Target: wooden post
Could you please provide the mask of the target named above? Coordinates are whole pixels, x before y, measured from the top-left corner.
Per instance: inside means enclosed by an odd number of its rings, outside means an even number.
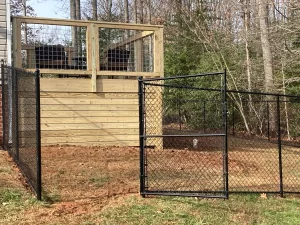
[[[164,63],[163,56],[164,58],[163,43],[163,28],[159,28],[155,31],[154,38],[154,53],[153,51],[154,57],[154,72],[156,72],[160,74],[160,78],[164,76],[164,66],[163,61]]]
[[[163,56],[164,58],[163,51],[163,30],[162,28],[158,28],[154,33],[154,53],[153,51],[154,57],[154,72],[158,73],[160,77],[164,77],[164,63]],[[155,98],[156,100],[154,109],[156,107],[158,112],[162,112],[163,108],[163,101],[162,99],[163,87],[159,88],[157,86],[157,89],[155,93],[156,97]],[[156,121],[155,121],[157,129],[158,135],[162,135],[163,134],[163,130],[162,121],[163,123],[162,113],[160,113],[156,114],[154,111],[154,115],[149,114],[155,118],[156,118]],[[156,148],[161,149],[163,149],[163,141],[158,138],[154,141]]]
[[[97,26],[93,23],[91,28],[93,29],[91,31],[92,35],[91,39],[92,43],[91,42],[92,49],[92,92],[97,92],[97,70],[99,66],[99,51],[98,34],[98,30]]]
[[[96,82],[97,74],[97,59],[99,56],[97,57],[98,47],[97,49],[98,43],[97,45],[98,37],[95,35],[98,34],[97,28],[94,23],[93,23],[88,26],[87,27],[87,35],[86,33],[87,41],[87,70],[91,72],[92,76],[91,80],[92,86],[92,92],[97,92],[97,86]]]
[[[13,17],[13,58],[14,66],[18,68],[22,68],[22,64],[21,49],[21,23],[17,18]]]
[[[143,72],[143,55],[142,50],[143,44],[141,39],[139,39],[134,42],[134,58],[135,68],[135,72]]]

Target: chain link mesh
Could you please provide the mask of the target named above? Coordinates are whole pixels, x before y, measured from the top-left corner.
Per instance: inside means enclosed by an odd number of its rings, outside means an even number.
[[[4,149],[6,149],[12,157],[25,177],[28,183],[37,194],[38,198],[40,198],[41,187],[40,180],[40,132],[38,124],[41,116],[36,114],[39,101],[39,88],[37,83],[38,77],[38,73],[32,73],[22,70],[2,65],[3,98],[4,132]]]
[[[144,97],[145,143],[144,147],[145,171],[145,188],[146,192],[153,192],[196,195],[202,195],[209,196],[218,193],[223,197],[225,186],[225,177],[223,164],[224,158],[225,134],[222,113],[224,109],[223,98],[223,91],[219,88],[222,83],[222,73],[210,76],[202,76],[185,78],[173,80],[152,80],[144,82]],[[207,90],[213,86],[218,88],[221,91],[215,92]],[[196,88],[200,86],[204,88]]]
[[[223,95],[222,76],[209,76],[207,77],[148,80],[143,81],[144,87],[143,91],[144,95],[143,105],[144,119],[144,170],[146,192],[171,193],[179,193],[186,192],[204,195],[213,195],[217,193],[224,193],[226,180],[226,166],[228,166],[228,193],[236,192],[287,193],[298,193],[300,186],[300,141],[299,137],[300,131],[300,96],[296,96],[227,90],[227,104],[225,108]],[[222,116],[226,107],[227,109],[227,139],[228,143],[226,151],[224,120]],[[226,152],[228,152],[228,165],[225,159]]]

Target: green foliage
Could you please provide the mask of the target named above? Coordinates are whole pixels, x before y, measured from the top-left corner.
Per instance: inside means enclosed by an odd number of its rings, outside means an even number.
[[[1,190],[0,195],[0,203],[4,204],[8,202],[17,202],[21,201],[21,197],[22,195],[20,191],[12,189],[8,189],[4,190]]]

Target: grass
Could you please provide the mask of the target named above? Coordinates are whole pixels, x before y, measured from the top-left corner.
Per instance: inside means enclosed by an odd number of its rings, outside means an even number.
[[[110,206],[98,215],[102,218],[101,224],[200,224],[275,224],[300,224],[300,198],[289,198],[283,199],[275,197],[264,199],[254,193],[248,195],[234,195],[228,200],[224,200],[185,198],[168,198],[170,197],[159,198],[141,199],[136,197],[132,197],[126,200],[118,206]]]
[[[229,200],[213,199],[206,199],[175,197],[156,197],[142,198],[137,195],[131,195],[112,198],[105,207],[91,213],[88,211],[81,218],[72,217],[72,224],[90,225],[105,224],[142,224],[146,225],[155,224],[183,224],[187,225],[230,224],[260,224],[269,225],[278,224],[282,225],[287,224],[300,224],[300,196],[289,196],[285,198],[280,198],[274,195],[266,197],[262,197],[258,194],[248,194],[246,195],[231,195]],[[0,189],[0,224],[19,224],[23,220],[22,216],[27,210],[34,209],[32,216],[38,217],[39,213],[49,210],[53,210],[50,202],[38,202],[27,192],[23,192],[17,189]],[[71,222],[64,222],[64,214],[54,219],[59,222],[51,222],[51,218],[41,224],[67,224]]]

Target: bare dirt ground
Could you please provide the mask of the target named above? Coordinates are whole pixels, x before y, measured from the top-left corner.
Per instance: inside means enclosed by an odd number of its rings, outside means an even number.
[[[130,196],[139,196],[139,148],[129,147],[90,147],[68,146],[42,147],[42,169],[43,197],[47,204],[29,204],[17,213],[11,214],[4,220],[4,224],[80,224],[89,220],[97,223],[101,222],[100,212],[106,207]],[[197,190],[201,184],[203,189],[220,188],[223,184],[222,164],[223,160],[222,151],[194,151],[173,149],[159,150],[148,149],[148,159],[149,183],[149,188],[172,188],[177,186],[178,190],[188,190],[192,188]],[[264,142],[260,143],[256,140],[229,139],[229,187],[233,191],[263,191],[268,190],[279,191],[278,178],[278,154],[276,144]],[[295,190],[299,191],[300,185],[300,149],[295,147],[283,146],[283,168],[284,187],[289,191]],[[0,151],[0,185],[10,188],[19,189],[24,189],[22,176],[6,152]],[[27,190],[28,196],[31,191]]]
[[[77,147],[75,146],[61,147],[46,147],[42,148],[42,169],[43,183],[45,194],[56,198],[60,198],[64,200],[74,200],[90,198],[106,199],[113,196],[131,193],[138,193],[139,189],[139,153],[137,148],[129,147],[124,147],[120,148],[116,147]]]
[[[6,213],[7,218],[0,219],[0,224],[80,224],[90,220],[98,224],[102,219],[96,216],[106,207],[118,200],[132,195],[139,196],[139,166],[138,149],[129,147],[122,148],[114,147],[105,148],[97,147],[54,146],[54,147],[42,147],[42,171],[43,197],[46,202],[37,204],[23,203],[20,212],[17,206],[12,209],[17,213]],[[22,177],[19,171],[6,152],[0,151],[1,174],[0,185],[8,190],[21,190],[31,196],[30,190],[26,189],[22,183]]]

